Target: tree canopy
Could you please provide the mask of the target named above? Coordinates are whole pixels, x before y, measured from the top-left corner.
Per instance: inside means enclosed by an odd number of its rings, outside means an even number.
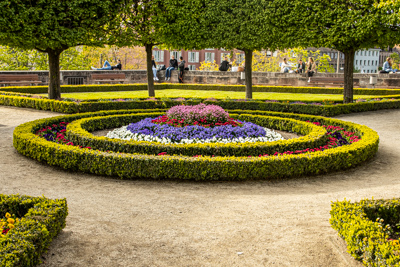
[[[35,49],[39,51],[47,53],[49,57],[49,70],[50,74],[49,91],[49,98],[54,99],[60,98],[60,80],[59,63],[60,55],[65,49],[79,45],[102,45],[108,42],[109,32],[114,27],[119,26],[112,23],[120,10],[121,0],[33,0],[29,1],[11,0],[4,0],[0,2],[0,44],[18,48],[29,49]]]
[[[280,27],[279,18],[275,16],[274,1],[264,0],[195,0],[191,1],[169,0],[160,1],[164,7],[164,12],[159,16],[159,20],[163,21],[163,39],[165,43],[173,47],[188,49],[221,48],[230,49],[236,48],[245,52],[245,66],[246,98],[252,98],[252,55],[254,50],[282,48],[291,46],[286,40],[281,38],[282,28]]]
[[[360,49],[366,49],[378,46],[383,46],[392,45],[399,41],[398,34],[399,27],[390,20],[392,13],[387,7],[379,7],[379,0],[337,0],[333,1],[317,0],[276,0],[278,5],[277,13],[281,18],[282,23],[285,27],[284,38],[291,41],[293,44],[303,46],[326,47],[332,48],[343,52],[345,56],[344,81],[344,102],[349,103],[353,101],[353,81],[354,59],[355,52]]]

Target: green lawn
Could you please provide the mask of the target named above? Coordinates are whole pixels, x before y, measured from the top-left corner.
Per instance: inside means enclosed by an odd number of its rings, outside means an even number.
[[[187,98],[210,98],[223,99],[227,98],[234,99],[245,99],[245,92],[215,91],[185,90],[156,90],[156,98],[176,98],[180,97]],[[310,101],[335,100],[339,101],[343,99],[343,95],[327,94],[308,94],[265,92],[253,92],[253,99],[260,99],[279,100],[288,101]],[[117,92],[100,92],[78,93],[63,93],[61,98],[70,98],[82,100],[95,99],[106,99],[129,98],[144,98],[148,97],[148,91],[119,91]],[[354,99],[363,98],[380,98],[383,96],[359,95],[355,95]],[[43,94],[41,95],[47,96],[47,94]]]

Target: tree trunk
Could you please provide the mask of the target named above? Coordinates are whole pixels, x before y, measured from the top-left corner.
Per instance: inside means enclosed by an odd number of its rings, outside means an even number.
[[[253,51],[251,50],[244,50],[245,54],[245,76],[246,94],[246,99],[252,99],[252,57]]]
[[[154,80],[152,68],[152,52],[153,44],[147,44],[145,45],[146,53],[146,57],[147,73],[148,87],[148,91],[149,97],[155,97],[154,82]]]
[[[48,98],[51,99],[60,99],[61,97],[60,82],[60,55],[62,51],[58,50],[55,50],[49,49],[45,52],[47,52],[49,59],[49,77]]]
[[[344,96],[343,101],[345,104],[348,103],[352,103],[353,101],[353,81],[354,63],[354,59],[355,53],[354,48],[350,50],[344,51],[345,60],[344,73]]]

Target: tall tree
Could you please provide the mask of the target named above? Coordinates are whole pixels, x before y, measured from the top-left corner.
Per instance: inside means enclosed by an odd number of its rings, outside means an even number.
[[[372,48],[376,46],[383,46],[392,45],[398,42],[398,36],[399,25],[389,21],[389,19],[392,15],[394,10],[387,9],[389,5],[385,7],[379,7],[379,0],[337,0],[333,1],[319,0],[277,0],[276,14],[281,18],[281,23],[287,29],[284,33],[284,38],[291,41],[294,44],[303,46],[326,47],[332,48],[341,51],[345,56],[344,79],[344,103],[349,103],[353,102],[353,82],[354,60],[355,52],[360,49],[365,49]]]
[[[108,42],[108,31],[118,25],[111,25],[120,10],[121,0],[33,0],[29,1],[11,0],[2,0],[0,3],[0,44],[15,47],[26,49],[34,49],[48,54],[49,62],[49,77],[50,77],[48,94],[50,99],[57,99],[61,97],[60,84],[60,54],[68,48],[84,44],[97,46]]]
[[[252,98],[252,62],[254,50],[284,48],[291,45],[280,37],[283,30],[279,24],[279,20],[274,14],[275,10],[272,7],[273,0],[195,0],[191,1],[169,0],[160,1],[165,5],[164,12],[158,17],[164,21],[163,32],[163,36],[165,43],[175,47],[187,49],[200,49],[209,47],[231,49],[236,48],[245,52],[245,72],[246,98]]]
[[[157,25],[156,18],[162,11],[156,0],[124,0],[124,7],[120,17],[121,31],[117,39],[117,44],[120,46],[141,46],[145,47],[146,55],[146,63],[148,86],[148,93],[151,98],[155,96],[153,75],[152,68],[152,52],[154,46],[160,44],[160,29],[161,25]]]

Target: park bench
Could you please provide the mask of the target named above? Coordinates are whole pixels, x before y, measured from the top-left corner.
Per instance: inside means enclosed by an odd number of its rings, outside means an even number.
[[[325,84],[340,85],[344,86],[344,78],[325,77],[311,77],[309,84]],[[359,79],[353,79],[353,83],[354,85],[358,85],[359,83]]]
[[[33,85],[42,83],[43,82],[39,80],[39,78],[38,74],[0,74],[0,85],[4,86],[13,84],[26,85]]]
[[[107,73],[105,74],[92,74],[92,80],[93,82],[102,83],[123,83],[125,80],[125,74],[121,73]]]

